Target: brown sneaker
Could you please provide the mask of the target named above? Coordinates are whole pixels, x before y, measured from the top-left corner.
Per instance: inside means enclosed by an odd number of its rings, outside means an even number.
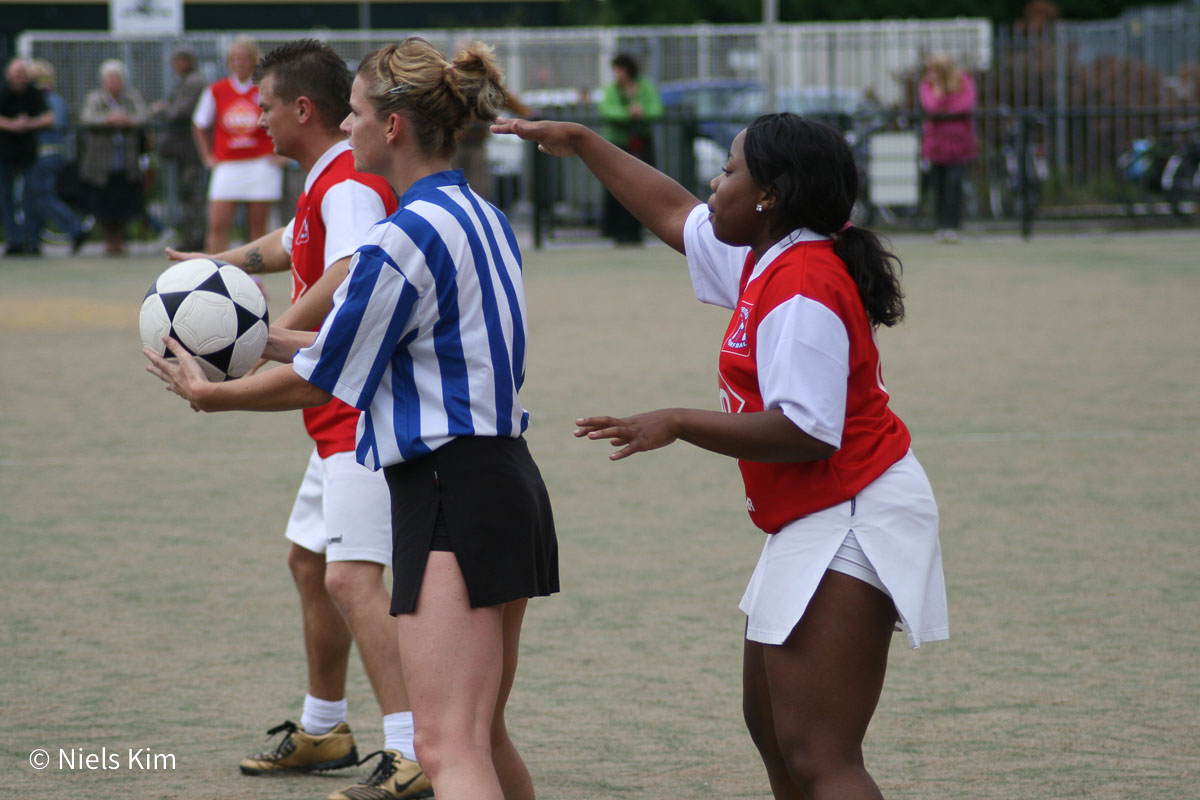
[[[327,733],[320,735],[309,734],[290,720],[268,730],[268,737],[285,731],[283,739],[271,750],[251,755],[243,759],[239,765],[241,772],[248,775],[279,774],[329,770],[352,766],[358,763],[357,752],[353,736],[347,723],[343,722]]]
[[[404,759],[397,750],[381,750],[364,757],[362,764],[378,754],[381,758],[373,773],[359,783],[330,795],[328,800],[414,800],[433,797],[433,790],[430,781],[416,762]]]

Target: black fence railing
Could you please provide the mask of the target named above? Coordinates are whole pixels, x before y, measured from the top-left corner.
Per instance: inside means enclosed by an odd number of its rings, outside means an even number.
[[[974,114],[980,154],[969,168],[964,186],[964,217],[968,225],[1017,230],[1028,237],[1039,220],[1071,219],[1148,221],[1156,224],[1197,225],[1200,219],[1200,107],[1076,109],[1062,113],[1030,109],[983,109]],[[511,216],[531,224],[535,247],[566,233],[600,227],[604,202],[604,189],[577,159],[561,159],[538,153],[534,145],[491,139],[492,185],[483,189]],[[859,212],[862,223],[891,230],[922,230],[932,227],[931,192],[921,163],[911,164],[916,187],[910,202],[879,201],[872,187],[872,160],[880,157],[871,146],[879,134],[910,134],[916,153],[923,119],[920,114],[881,110],[868,113],[811,115],[844,130],[860,162],[862,190]],[[749,120],[736,115],[694,116],[687,108],[672,108],[653,128],[655,164],[703,200],[708,197],[710,180],[722,167],[730,140]],[[177,224],[176,186],[169,165],[157,157],[155,143],[162,130],[152,125],[145,129],[144,181],[147,232],[156,234]],[[67,166],[60,181],[68,200],[77,199],[78,129],[68,131]],[[543,111],[544,118],[573,120],[600,130],[604,125],[593,108],[565,107]],[[285,222],[304,183],[298,168],[288,169],[278,217]]]

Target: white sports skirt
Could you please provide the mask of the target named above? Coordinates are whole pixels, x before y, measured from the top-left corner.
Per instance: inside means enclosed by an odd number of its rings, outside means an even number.
[[[826,570],[831,569],[858,577],[891,595],[899,616],[898,628],[905,632],[910,646],[916,648],[925,642],[946,639],[949,635],[948,614],[938,531],[938,511],[928,479],[911,451],[851,500],[793,521],[768,537],[739,606],[748,618],[747,639],[766,644],[782,644],[802,617]]]
[[[215,201],[244,202],[276,202],[282,197],[283,168],[274,162],[274,156],[263,156],[258,158],[226,161],[220,163],[213,169],[209,183],[208,199]]]

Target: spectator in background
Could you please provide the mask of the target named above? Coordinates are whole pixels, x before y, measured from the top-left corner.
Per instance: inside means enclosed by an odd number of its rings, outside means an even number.
[[[37,132],[54,123],[54,114],[47,106],[43,95],[32,83],[27,60],[17,58],[9,62],[5,71],[5,83],[0,92],[0,206],[7,243],[6,255],[39,254],[38,240],[31,229],[29,178],[37,158]],[[24,224],[19,226],[16,220],[17,204],[15,186],[19,178],[25,178],[20,201],[25,210]]]
[[[28,241],[36,245],[40,241],[43,230],[48,220],[60,231],[70,237],[72,253],[78,253],[86,236],[79,218],[59,196],[57,186],[58,177],[66,164],[69,115],[65,99],[56,92],[56,72],[49,62],[39,59],[31,62],[30,75],[34,84],[41,92],[54,117],[52,125],[37,132],[38,158],[27,180],[31,197],[29,204]]]
[[[650,80],[639,76],[639,68],[635,59],[627,54],[619,54],[611,62],[614,82],[606,87],[598,108],[600,116],[606,124],[604,138],[652,166],[655,162],[651,124],[662,117],[663,107],[658,91]],[[610,192],[606,192],[604,215],[604,233],[619,244],[640,244],[642,240],[642,227],[640,222],[618,202]]]
[[[266,131],[258,126],[260,114],[258,89],[253,82],[253,72],[259,57],[258,45],[249,37],[240,37],[234,41],[227,54],[230,76],[215,82],[201,94],[192,118],[196,145],[203,162],[212,172],[208,189],[208,229],[204,252],[215,253],[228,249],[230,232],[238,204],[245,203],[247,211],[247,241],[254,241],[265,236],[271,207],[282,197],[282,160],[274,156],[274,146]]]
[[[196,56],[189,48],[179,48],[171,55],[171,67],[178,80],[167,97],[152,107],[152,113],[163,116],[164,128],[158,147],[159,155],[167,166],[168,184],[172,189],[171,223],[179,240],[178,249],[186,251],[200,251],[204,249],[206,228],[206,171],[192,132],[192,116],[200,97],[207,87],[207,81],[197,68]]]
[[[106,255],[120,255],[125,252],[125,236],[129,220],[143,213],[143,189],[140,163],[143,129],[149,113],[139,91],[127,85],[127,70],[123,62],[113,59],[103,62],[100,68],[100,87],[86,96],[81,114],[84,129],[83,150],[80,162],[80,177],[86,188],[88,210],[99,220],[104,232]]]
[[[937,239],[942,242],[955,242],[958,238],[963,206],[963,183],[967,166],[977,155],[973,115],[976,104],[976,90],[971,77],[957,66],[947,54],[936,54],[927,59],[919,88],[920,102],[926,115],[922,135],[922,158],[929,163],[935,199]]]

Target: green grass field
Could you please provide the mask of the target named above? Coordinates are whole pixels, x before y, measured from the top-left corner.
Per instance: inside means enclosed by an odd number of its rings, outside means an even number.
[[[886,380],[939,498],[953,638],[913,652],[896,636],[887,686],[866,743],[867,763],[889,799],[1197,798],[1200,769],[1200,358],[1200,235],[973,238],[953,248],[906,236],[893,242],[904,260],[909,321],[881,334]],[[276,779],[242,777],[235,765],[275,722],[297,717],[305,686],[297,606],[284,559],[282,528],[310,448],[297,414],[197,416],[144,372],[135,323],[141,298],[163,260],[140,257],[0,261],[0,797],[125,799],[323,798],[365,772]],[[746,518],[734,463],[682,445],[613,464],[606,445],[574,440],[571,421],[580,414],[634,412],[667,405],[715,406],[715,360],[727,313],[694,302],[681,258],[663,248],[572,247],[525,253],[532,336],[524,401],[534,417],[528,437],[555,499],[564,592],[530,605],[509,724],[543,798],[768,798],[766,779],[740,719],[741,616],[735,607],[762,540]],[[363,754],[382,744],[377,712],[357,658],[351,671],[350,714]],[[286,299],[286,277],[267,281],[276,314]],[[61,761],[95,753],[106,770]],[[51,757],[44,771],[29,766],[38,747]]]

